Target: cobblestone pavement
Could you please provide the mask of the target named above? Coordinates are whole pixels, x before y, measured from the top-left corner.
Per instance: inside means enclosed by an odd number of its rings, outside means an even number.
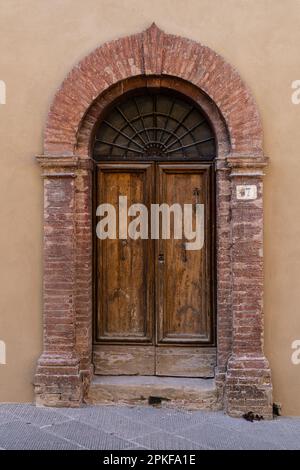
[[[140,449],[163,450],[232,449],[300,449],[300,418],[277,418],[272,421],[248,422],[243,419],[230,418],[221,412],[197,411],[190,412],[165,408],[114,406],[88,406],[78,409],[68,409],[38,408],[30,404],[0,404],[0,449],[52,449],[104,449],[111,450]]]

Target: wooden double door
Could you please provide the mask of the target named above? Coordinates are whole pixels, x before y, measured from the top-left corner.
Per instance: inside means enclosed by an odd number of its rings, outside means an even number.
[[[213,377],[215,364],[213,294],[213,169],[212,164],[139,162],[135,163],[114,162],[97,164],[97,185],[96,205],[108,203],[116,208],[116,239],[96,239],[95,268],[96,274],[94,356],[95,373],[105,375],[151,375],[201,377]],[[151,227],[154,223],[151,217],[151,205],[164,203],[168,205],[179,204],[183,209],[185,204],[191,204],[195,209],[197,204],[204,205],[204,241],[201,249],[187,250],[187,238],[174,238],[174,218],[170,217],[170,238],[161,239],[161,233],[151,236]],[[148,209],[148,215],[143,214],[143,223],[148,225],[148,238],[124,238],[135,210],[124,221],[124,211],[119,221],[119,196],[127,196],[127,209],[134,204],[141,203]],[[119,237],[119,229],[123,235]]]

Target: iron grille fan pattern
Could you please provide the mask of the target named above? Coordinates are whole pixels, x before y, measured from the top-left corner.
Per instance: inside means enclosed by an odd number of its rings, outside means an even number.
[[[138,159],[146,156],[171,160],[178,158],[212,160],[215,155],[215,138],[210,125],[206,118],[197,107],[181,98],[165,93],[148,93],[141,95],[130,97],[112,108],[104,119],[96,132],[94,150],[94,158],[98,160],[110,158],[127,158]]]

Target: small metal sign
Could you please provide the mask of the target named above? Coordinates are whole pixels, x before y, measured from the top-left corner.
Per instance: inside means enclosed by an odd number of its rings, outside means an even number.
[[[257,199],[257,186],[255,185],[237,185],[236,190],[236,196],[238,200],[253,200]]]

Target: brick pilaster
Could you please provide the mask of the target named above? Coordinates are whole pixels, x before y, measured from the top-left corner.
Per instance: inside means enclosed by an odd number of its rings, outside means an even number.
[[[76,311],[75,305],[76,261],[75,224],[75,183],[77,162],[69,157],[37,157],[43,169],[44,187],[44,284],[43,288],[44,304],[44,325],[43,352],[39,360],[35,377],[36,404],[50,406],[79,406],[82,400],[83,385],[80,370],[80,361],[75,346]]]
[[[225,406],[228,413],[234,416],[239,416],[248,411],[252,411],[268,418],[272,418],[272,390],[270,368],[263,351],[263,184],[262,180],[263,168],[267,162],[263,159],[257,159],[232,157],[227,159],[231,170],[231,232],[232,246],[231,250],[232,278],[232,354],[229,359],[227,367],[225,394]],[[256,196],[250,199],[240,199],[237,195],[237,186],[244,188],[249,185],[257,192]]]

